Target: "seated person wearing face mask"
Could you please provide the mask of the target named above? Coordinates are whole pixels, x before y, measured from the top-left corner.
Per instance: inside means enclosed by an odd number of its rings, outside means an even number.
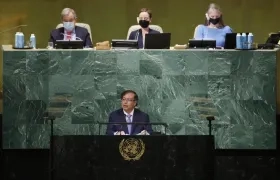
[[[220,8],[215,4],[210,4],[209,8],[206,14],[206,18],[205,23],[204,25],[198,25],[195,30],[194,37],[194,39],[198,39],[199,40],[204,39],[204,40],[208,39],[212,39],[216,40],[216,46],[219,47],[224,47],[225,43],[225,35],[228,33],[232,33],[232,29],[228,26],[225,25],[222,18],[222,14]]]
[[[139,17],[137,17],[137,21],[141,27],[139,30],[133,31],[131,32],[129,36],[129,40],[138,40],[138,48],[140,49],[144,47],[145,41],[145,34],[155,33],[154,34],[160,33],[160,32],[149,28],[149,24],[151,23],[152,15],[152,11],[146,8],[143,8],[140,10]]]
[[[52,30],[50,34],[50,37],[49,42],[53,42],[55,45],[55,41],[58,40],[74,40],[72,41],[79,40],[83,40],[84,44],[84,47],[93,47],[90,37],[90,35],[87,29],[82,27],[76,26],[75,25],[77,17],[75,12],[74,10],[69,8],[65,8],[64,10],[63,8],[61,15],[62,17],[63,27],[56,29]]]

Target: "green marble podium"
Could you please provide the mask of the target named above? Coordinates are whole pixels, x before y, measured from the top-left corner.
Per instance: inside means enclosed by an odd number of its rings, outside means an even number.
[[[215,137],[216,148],[229,149],[276,149],[276,62],[280,60],[278,50],[239,51],[231,50],[219,50],[215,51],[199,50],[136,50],[120,51],[64,50],[32,50],[24,51],[11,49],[11,46],[3,45],[3,85],[4,89],[3,120],[3,145],[4,149],[21,148],[49,148],[50,123],[43,118],[44,112],[49,112],[57,117],[54,123],[54,135],[94,135],[98,133],[97,121],[106,122],[110,112],[120,107],[120,94],[123,90],[130,89],[135,90],[140,97],[139,108],[150,115],[151,122],[164,122],[168,124],[168,135],[208,135],[208,123],[205,118],[210,115],[215,116],[212,133]],[[164,127],[153,127],[160,132]]]

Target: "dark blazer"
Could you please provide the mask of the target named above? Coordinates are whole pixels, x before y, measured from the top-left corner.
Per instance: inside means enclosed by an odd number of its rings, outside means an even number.
[[[129,36],[129,40],[137,40],[138,37],[138,48],[143,48],[143,42],[142,29],[140,29],[138,30],[132,31]],[[150,28],[149,29],[149,34],[157,34],[161,32],[154,30]]]
[[[112,123],[126,123],[126,116],[124,113],[122,108],[110,113],[109,118],[109,122]],[[146,123],[150,123],[148,114],[147,114],[143,112],[138,109],[134,109],[133,117],[132,122],[136,122],[135,123],[139,122]],[[127,124],[120,124],[112,125],[109,124],[107,127],[106,135],[114,135],[115,132],[120,131],[124,131],[127,135],[128,133],[128,131]],[[140,124],[137,125],[135,124],[132,125],[131,135],[135,135],[139,133],[143,130],[146,130],[150,135],[153,131],[150,124],[146,125]]]
[[[84,47],[88,46],[89,47],[93,47],[90,37],[90,35],[86,28],[81,27],[77,26],[75,26],[75,30],[76,36],[77,37],[81,38],[84,42]],[[64,38],[64,34],[63,36],[64,31],[64,27],[60,27],[62,28],[55,29],[51,31],[50,36],[49,42],[53,42],[55,45],[55,41],[58,40],[63,40]]]

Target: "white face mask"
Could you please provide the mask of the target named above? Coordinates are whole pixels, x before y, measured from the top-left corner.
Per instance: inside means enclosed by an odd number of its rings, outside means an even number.
[[[63,25],[66,31],[70,32],[73,31],[73,30],[75,26],[74,22],[63,22]]]

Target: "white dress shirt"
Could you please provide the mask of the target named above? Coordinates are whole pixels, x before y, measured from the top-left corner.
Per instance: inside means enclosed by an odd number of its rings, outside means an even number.
[[[130,120],[131,118],[131,122],[133,122],[133,120],[134,108],[131,113],[129,113],[131,115]],[[128,122],[128,118],[127,115],[129,114],[127,112],[123,111],[125,115],[126,122]],[[118,132],[114,132],[114,135],[118,134],[120,132],[116,131]],[[132,125],[132,124],[131,123],[131,125]]]
[[[130,120],[131,118],[131,122],[133,122],[133,120],[134,108],[131,113],[129,113],[131,115]],[[128,116],[127,118],[128,113],[127,112],[123,111],[126,116],[126,122],[128,122]]]

